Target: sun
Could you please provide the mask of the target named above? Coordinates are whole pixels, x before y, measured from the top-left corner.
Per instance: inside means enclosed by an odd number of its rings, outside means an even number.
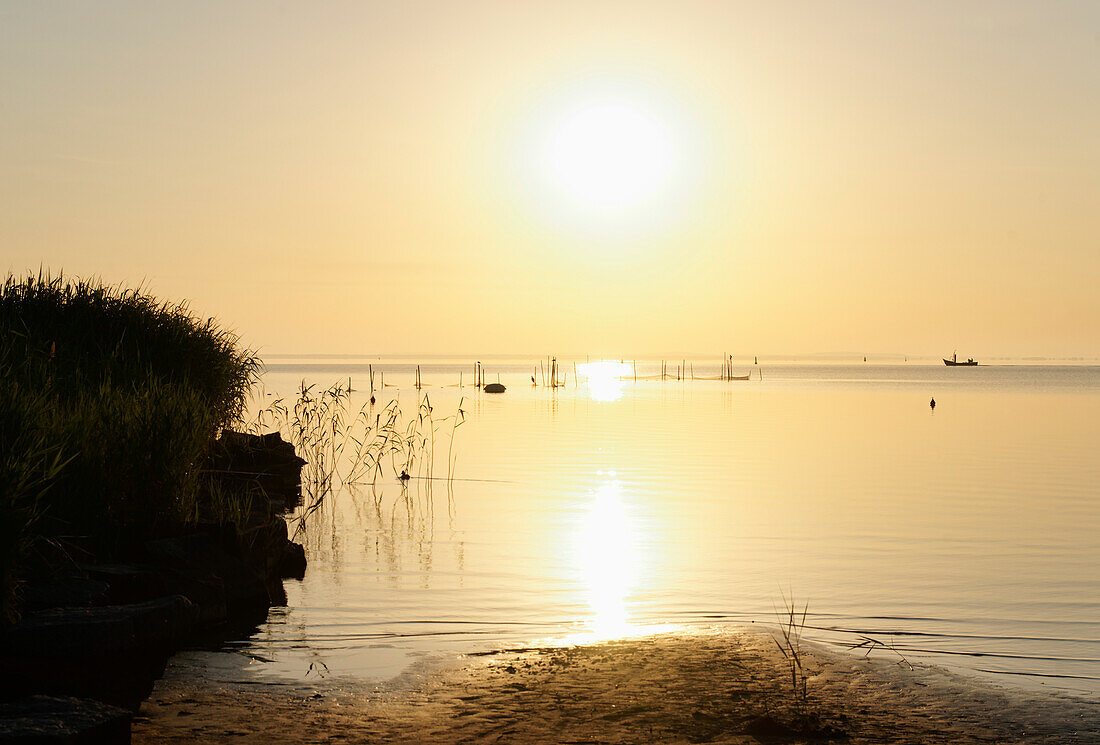
[[[639,207],[656,200],[668,185],[675,165],[674,141],[666,123],[654,112],[624,100],[587,102],[567,111],[551,122],[542,149],[541,173],[557,196],[576,207],[597,212],[616,212]]]
[[[581,239],[592,238],[617,243],[655,236],[679,221],[699,195],[699,137],[695,136],[694,120],[685,104],[656,85],[620,80],[557,91],[544,96],[518,120],[515,159],[518,191],[532,211],[557,233]]]

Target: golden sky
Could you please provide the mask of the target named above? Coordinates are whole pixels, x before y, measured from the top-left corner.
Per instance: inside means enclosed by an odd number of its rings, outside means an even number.
[[[0,268],[18,272],[41,267],[146,285],[227,322],[268,353],[770,354],[822,352],[1100,356],[1100,4],[1093,2],[274,2],[0,2]]]

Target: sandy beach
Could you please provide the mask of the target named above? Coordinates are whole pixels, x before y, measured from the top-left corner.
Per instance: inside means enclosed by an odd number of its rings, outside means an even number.
[[[182,656],[173,662],[134,722],[135,744],[198,742],[277,743],[497,743],[758,743],[840,742],[857,743],[1100,743],[1100,706],[1094,701],[997,687],[934,668],[911,667],[885,652],[868,659],[807,646],[801,651],[808,676],[804,700],[792,687],[789,670],[771,634],[756,627],[670,634],[576,646],[535,648],[421,663],[397,679],[382,684],[330,679],[313,686],[242,683],[215,685],[203,682],[201,656]]]

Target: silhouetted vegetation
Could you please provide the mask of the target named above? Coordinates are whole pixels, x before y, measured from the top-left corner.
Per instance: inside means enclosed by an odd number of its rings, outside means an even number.
[[[8,277],[0,291],[0,432],[0,549],[2,561],[0,612],[7,622],[17,616],[17,589],[24,574],[87,555],[110,556],[130,542],[201,521],[219,521],[238,508],[233,499],[203,483],[202,466],[219,431],[239,419],[256,374],[257,360],[239,347],[237,337],[210,319],[198,319],[184,305],[161,302],[139,289],[108,286],[98,282],[41,274],[22,278]]]
[[[453,479],[455,460],[453,448],[456,430],[466,420],[461,398],[454,414],[437,419],[428,394],[418,392],[415,415],[404,415],[397,398],[376,409],[374,395],[356,411],[352,406],[351,385],[338,382],[324,389],[303,382],[292,402],[277,399],[258,412],[251,427],[254,431],[279,431],[306,461],[301,477],[304,502],[297,515],[296,534],[300,533],[309,517],[321,509],[328,497],[345,486],[376,486],[387,466],[399,481],[422,480],[429,485],[437,478],[435,464],[436,432],[447,430],[446,479]],[[423,385],[417,375],[413,386]]]

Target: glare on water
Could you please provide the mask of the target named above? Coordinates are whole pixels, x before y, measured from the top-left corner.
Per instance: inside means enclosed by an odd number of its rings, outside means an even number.
[[[589,396],[596,401],[616,401],[622,397],[624,388],[624,380],[631,372],[631,366],[623,362],[613,361],[598,361],[578,364],[577,371],[585,383]]]
[[[529,363],[502,368],[503,396],[455,386],[461,366],[423,366],[424,390],[412,390],[414,366],[389,363],[379,405],[397,395],[407,412],[426,394],[439,418],[454,412],[461,398],[467,420],[455,436],[454,481],[398,481],[388,467],[377,489],[344,489],[315,514],[302,537],[310,564],[304,581],[287,583],[289,604],[241,646],[259,674],[300,679],[321,670],[372,678],[396,675],[418,654],[492,649],[552,638],[576,641],[636,635],[666,625],[772,622],[783,591],[810,605],[808,636],[842,646],[867,635],[895,645],[913,662],[929,661],[1014,683],[1031,681],[1100,693],[1100,498],[1100,368],[949,368],[928,366],[770,366],[751,381],[654,380],[620,362],[579,363],[564,388],[531,387]],[[365,403],[366,364],[269,364],[267,387],[289,392],[303,376],[323,383],[352,377]],[[436,431],[437,464],[448,437],[449,427]]]
[[[597,488],[579,526],[576,538],[576,559],[587,587],[592,614],[591,627],[596,638],[615,638],[627,635],[632,631],[627,617],[626,598],[638,580],[639,558],[634,527],[622,499],[622,486],[616,481],[610,481]]]

